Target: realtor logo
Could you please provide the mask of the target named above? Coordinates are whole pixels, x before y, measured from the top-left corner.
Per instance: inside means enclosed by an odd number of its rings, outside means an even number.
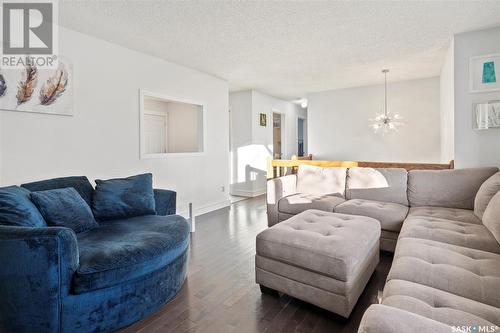
[[[53,48],[53,28],[52,24],[53,20],[53,3],[7,3],[3,2],[3,40],[5,44],[3,51],[4,54],[52,54]]]
[[[13,67],[25,66],[27,63],[41,67],[55,67],[54,61],[58,58],[55,55],[57,43],[57,19],[56,2],[52,0],[26,2],[22,2],[17,0],[4,0],[1,5],[2,31],[2,60],[0,66]]]

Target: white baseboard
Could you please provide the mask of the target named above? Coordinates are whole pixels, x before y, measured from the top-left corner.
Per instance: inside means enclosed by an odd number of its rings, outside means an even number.
[[[193,213],[195,217],[201,215],[206,214],[206,213],[230,206],[231,202],[229,199],[221,201],[212,203],[200,206],[193,205]],[[182,209],[178,209],[178,210],[177,214],[182,216],[186,218],[188,218],[188,208],[186,204],[186,207]]]
[[[266,193],[266,189],[265,188],[263,189],[253,190],[253,191],[237,189],[231,189],[231,195],[247,197],[254,197],[262,195]]]

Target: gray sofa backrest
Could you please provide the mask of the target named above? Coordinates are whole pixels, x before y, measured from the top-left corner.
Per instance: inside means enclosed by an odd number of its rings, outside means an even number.
[[[406,170],[401,168],[368,168],[354,167],[347,170],[346,199],[359,199],[380,201],[397,203],[408,206],[407,189],[407,184],[408,174]]]
[[[473,209],[475,196],[483,182],[497,172],[499,168],[472,168],[470,169],[442,170],[411,170],[408,174],[408,196],[409,202],[411,207],[428,206],[432,206],[467,209]]]
[[[345,196],[346,173],[347,169],[343,167],[321,167],[305,165],[300,165],[297,174],[297,193],[304,193],[316,195],[335,195],[343,197]]]

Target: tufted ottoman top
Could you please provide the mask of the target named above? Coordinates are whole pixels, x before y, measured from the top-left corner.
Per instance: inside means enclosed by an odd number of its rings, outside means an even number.
[[[266,257],[326,275],[341,281],[350,281],[351,276],[376,246],[378,251],[380,232],[380,224],[377,220],[367,217],[332,213],[316,210],[308,210],[261,232],[257,237],[257,255]]]

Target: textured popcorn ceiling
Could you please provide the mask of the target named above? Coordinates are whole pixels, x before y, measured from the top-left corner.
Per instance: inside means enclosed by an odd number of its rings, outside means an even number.
[[[445,52],[452,34],[500,25],[500,1],[389,1],[337,2],[325,1],[271,2],[267,1],[249,2],[205,1],[201,2],[129,1],[60,1],[61,25],[91,35],[226,79],[232,91],[250,88],[291,100],[303,96],[310,92],[382,83],[383,77],[379,70],[385,67],[390,68],[389,81],[395,81],[429,77],[439,75]]]

